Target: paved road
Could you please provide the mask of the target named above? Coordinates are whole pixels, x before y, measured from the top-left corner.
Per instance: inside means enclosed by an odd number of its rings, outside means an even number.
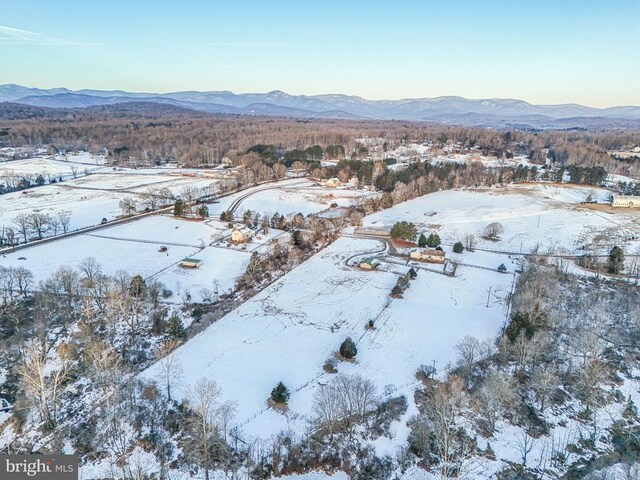
[[[255,194],[261,192],[274,189],[278,189],[286,187],[294,186],[310,182],[307,180],[299,180],[291,182],[290,179],[285,179],[280,182],[290,181],[285,185],[281,185],[275,186],[271,185],[267,185],[263,187],[257,187],[237,198],[231,205],[227,210],[233,213],[237,210],[243,201]]]

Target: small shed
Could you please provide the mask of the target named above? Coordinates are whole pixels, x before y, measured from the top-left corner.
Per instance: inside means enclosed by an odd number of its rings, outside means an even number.
[[[372,257],[368,257],[363,259],[359,262],[359,268],[363,270],[372,270],[376,269],[379,265],[378,261]]]
[[[199,268],[202,263],[203,262],[199,259],[191,258],[185,258],[180,262],[180,266],[184,268]]]
[[[432,263],[445,263],[445,252],[440,250],[432,249],[425,249],[423,250],[415,250],[410,253],[410,258],[416,260]]]

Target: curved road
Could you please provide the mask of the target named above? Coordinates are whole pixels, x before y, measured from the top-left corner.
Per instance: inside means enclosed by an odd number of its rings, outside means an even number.
[[[253,190],[246,193],[234,200],[230,206],[226,211],[229,211],[233,213],[237,210],[243,201],[255,194],[261,192],[274,189],[279,189],[290,186],[294,186],[305,183],[309,183],[309,180],[297,180],[299,181],[292,182],[282,186],[281,185],[275,186],[268,185],[263,187],[254,187]],[[291,179],[280,180],[283,182]]]

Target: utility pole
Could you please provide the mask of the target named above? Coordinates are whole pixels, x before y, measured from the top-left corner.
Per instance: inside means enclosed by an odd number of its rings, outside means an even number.
[[[486,307],[488,308],[489,306],[490,298],[492,287],[490,286],[488,290],[487,302]]]

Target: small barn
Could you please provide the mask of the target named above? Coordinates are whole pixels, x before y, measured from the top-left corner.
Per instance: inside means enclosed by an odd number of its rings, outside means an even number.
[[[358,265],[360,269],[365,270],[372,270],[376,269],[379,265],[378,261],[372,257],[368,257],[361,260]]]
[[[199,268],[202,263],[203,262],[199,259],[191,258],[185,258],[180,262],[180,266],[184,268]]]
[[[432,249],[425,249],[423,250],[415,250],[410,253],[410,258],[416,260],[422,261],[430,263],[441,263],[441,264],[445,262],[445,252],[440,250]]]

